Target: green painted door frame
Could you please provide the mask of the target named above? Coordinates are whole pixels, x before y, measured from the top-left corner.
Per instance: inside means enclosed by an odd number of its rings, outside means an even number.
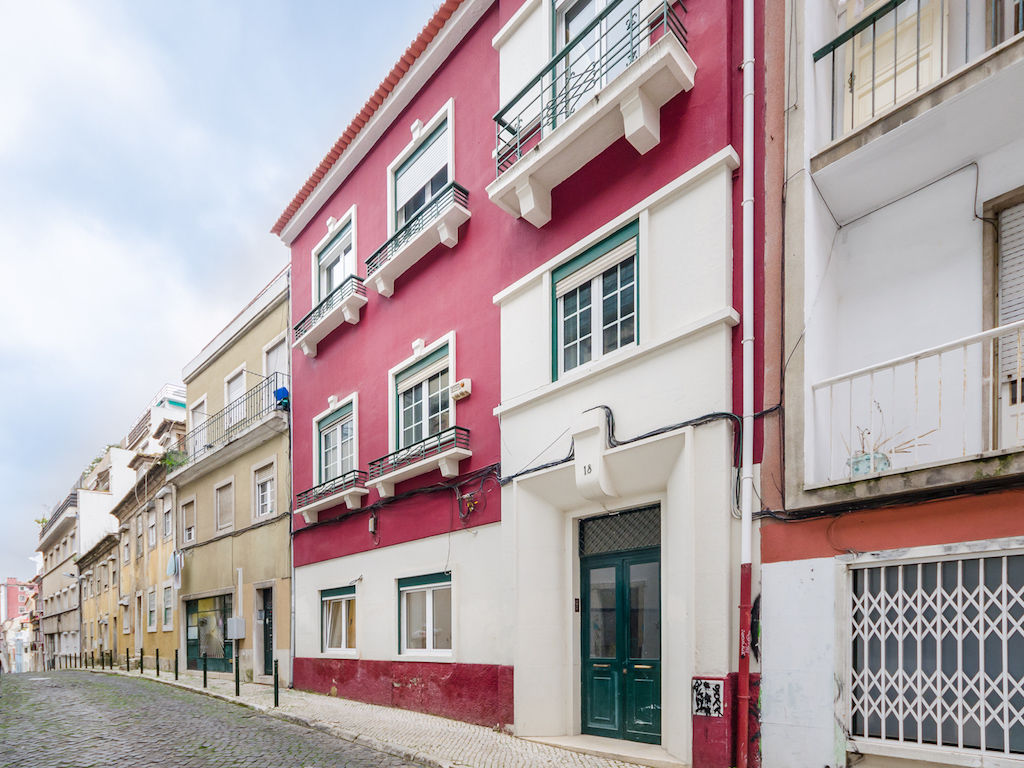
[[[262,590],[263,597],[262,601],[264,614],[263,627],[263,643],[264,669],[263,674],[268,675],[273,675],[273,592],[272,588],[266,588]]]
[[[661,743],[660,574],[660,548],[651,548],[581,557],[581,587],[582,733],[650,743]]]
[[[188,669],[202,670],[202,653],[207,652],[207,671],[228,672],[233,671],[233,642],[225,639],[226,635],[227,620],[232,611],[232,595],[226,594],[212,597],[186,601],[186,660]]]

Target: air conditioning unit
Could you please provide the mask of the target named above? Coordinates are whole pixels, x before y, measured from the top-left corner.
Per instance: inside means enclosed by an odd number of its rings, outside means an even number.
[[[472,390],[471,379],[467,378],[464,378],[452,384],[449,390],[451,399],[457,401],[461,400],[469,396]]]

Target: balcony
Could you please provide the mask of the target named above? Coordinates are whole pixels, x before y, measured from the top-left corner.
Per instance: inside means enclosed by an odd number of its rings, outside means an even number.
[[[366,261],[367,279],[379,294],[389,298],[393,293],[395,280],[440,243],[451,249],[458,243],[459,227],[471,217],[468,208],[468,191],[457,183],[451,182],[440,191]]]
[[[376,489],[382,498],[391,497],[396,483],[439,469],[444,478],[456,477],[459,473],[459,462],[472,456],[469,444],[469,430],[461,427],[453,427],[369,463],[368,484]]]
[[[315,357],[317,353],[317,344],[344,322],[355,324],[359,322],[361,309],[367,302],[366,292],[363,280],[352,274],[295,325],[293,348],[298,345],[308,357]]]
[[[807,453],[815,456],[820,464],[808,467],[810,485],[826,486],[929,469],[926,485],[939,485],[954,477],[935,468],[972,460],[990,460],[997,465],[996,475],[1024,471],[1024,463],[1006,459],[1024,447],[1024,359],[1019,352],[1024,338],[1024,321],[1019,321],[817,382],[812,387],[814,450]],[[959,482],[981,479],[988,471],[982,467],[970,467],[960,474]],[[903,480],[891,487],[906,490],[914,484]]]
[[[287,375],[275,372],[186,434],[176,450],[169,452],[167,459],[171,467],[168,479],[178,483],[188,482],[230,461],[288,429],[289,392]]]
[[[78,491],[73,488],[65,498],[55,507],[46,523],[42,528],[39,535],[40,546],[45,547],[50,542],[72,530],[77,519]]]
[[[368,492],[365,486],[368,473],[358,470],[353,470],[337,478],[330,480],[298,494],[296,498],[296,511],[301,513],[307,524],[317,522],[319,510],[331,508],[343,503],[350,509],[358,509],[362,504],[362,499]]]
[[[674,96],[693,87],[696,66],[686,50],[686,30],[674,9],[677,3],[661,2],[643,18],[641,9],[649,6],[649,0],[621,0],[608,6],[552,59],[494,118],[496,125],[496,180],[486,188],[491,201],[507,212],[540,228],[551,219],[551,191],[623,136],[642,155],[660,142],[660,108]]]

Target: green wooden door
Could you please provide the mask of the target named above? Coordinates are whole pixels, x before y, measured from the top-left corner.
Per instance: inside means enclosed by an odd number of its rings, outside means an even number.
[[[263,609],[264,613],[263,628],[263,647],[264,651],[263,668],[264,675],[273,675],[273,590],[268,588],[262,590]]]
[[[588,557],[581,560],[582,618],[582,731],[588,734],[660,744],[661,725],[660,626],[660,565],[658,548]]]

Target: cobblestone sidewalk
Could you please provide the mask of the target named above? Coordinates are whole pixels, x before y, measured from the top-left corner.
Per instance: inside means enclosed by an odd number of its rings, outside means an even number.
[[[242,683],[240,697],[234,697],[234,680],[210,678],[204,692],[201,673],[183,672],[176,683],[171,672],[162,671],[158,681],[240,703],[271,715],[302,724],[410,761],[442,768],[549,768],[568,766],[572,768],[637,768],[633,764],[575,752],[522,739],[488,728],[425,714],[281,688],[278,709],[273,707],[273,687],[259,684]],[[109,671],[104,673],[140,677],[139,672]],[[141,676],[156,680],[154,670],[146,670]]]

